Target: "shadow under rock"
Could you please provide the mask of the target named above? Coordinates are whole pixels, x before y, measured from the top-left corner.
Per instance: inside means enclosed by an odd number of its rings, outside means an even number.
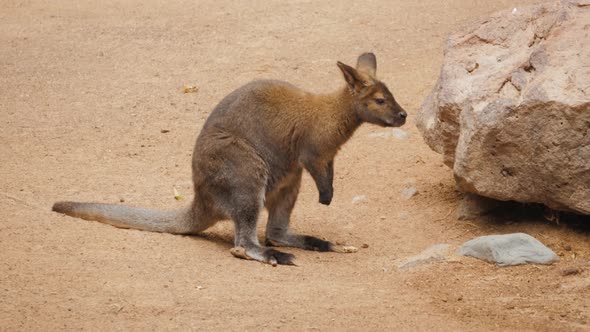
[[[498,227],[500,226],[516,224],[542,225],[554,227],[566,228],[583,235],[590,235],[590,216],[567,212],[554,210],[542,204],[532,203],[522,203],[511,201],[497,201],[467,193],[459,205],[457,218],[461,220],[479,220],[485,224]]]

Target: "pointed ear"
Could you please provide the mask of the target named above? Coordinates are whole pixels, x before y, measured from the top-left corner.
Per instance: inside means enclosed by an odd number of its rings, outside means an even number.
[[[368,85],[366,79],[355,69],[343,63],[338,61],[337,64],[341,70],[347,83],[352,91],[359,92],[362,87]]]
[[[376,56],[372,53],[364,53],[358,58],[356,67],[358,71],[359,71],[370,76],[370,77],[375,78],[376,76],[376,66],[377,68],[376,60]]]

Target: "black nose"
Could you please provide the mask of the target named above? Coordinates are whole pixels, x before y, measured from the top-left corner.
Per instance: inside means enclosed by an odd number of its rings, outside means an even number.
[[[405,119],[407,117],[407,113],[404,111],[403,111],[399,113],[399,116],[403,119]]]

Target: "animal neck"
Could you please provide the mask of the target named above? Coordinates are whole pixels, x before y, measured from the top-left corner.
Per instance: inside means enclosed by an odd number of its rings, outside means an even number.
[[[318,111],[317,109],[318,120],[314,125],[315,136],[319,143],[327,147],[337,149],[349,139],[362,122],[354,110],[354,102],[353,97],[347,86],[331,94],[318,96]]]

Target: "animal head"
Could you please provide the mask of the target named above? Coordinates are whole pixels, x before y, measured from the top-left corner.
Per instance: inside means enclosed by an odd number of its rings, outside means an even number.
[[[376,56],[372,53],[363,53],[358,59],[356,69],[340,62],[337,63],[344,75],[345,80],[352,95],[354,111],[362,121],[386,127],[398,127],[405,124],[407,114],[404,110],[397,102],[387,86],[376,78]]]

